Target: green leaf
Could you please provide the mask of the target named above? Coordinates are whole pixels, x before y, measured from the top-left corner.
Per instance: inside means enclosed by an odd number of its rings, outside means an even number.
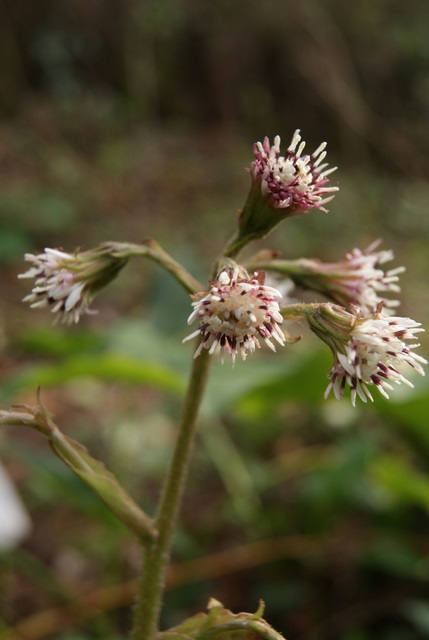
[[[2,396],[6,398],[15,395],[22,389],[35,388],[39,386],[46,387],[59,385],[71,379],[88,376],[103,380],[121,382],[132,384],[144,384],[178,395],[183,393],[185,386],[185,382],[182,376],[169,367],[155,362],[142,361],[128,355],[119,353],[118,354],[85,355],[69,358],[60,364],[48,365],[41,365],[29,368],[12,377],[3,385]]]
[[[387,534],[380,534],[377,538],[369,542],[364,552],[364,557],[367,563],[372,567],[380,568],[388,574],[403,578],[414,579],[418,578],[421,565],[421,557],[419,553],[412,550],[398,537]]]
[[[429,444],[429,434],[427,417],[429,413],[429,377],[422,378],[416,375],[416,379],[413,379],[414,389],[403,386],[395,390],[389,401],[377,397],[377,408],[379,412],[394,423],[406,429],[413,431]]]
[[[392,454],[387,454],[379,457],[373,462],[369,470],[369,473],[373,481],[389,494],[394,501],[406,504],[417,504],[429,512],[429,481],[426,475],[416,470],[409,461]]]
[[[47,355],[59,357],[72,356],[79,353],[98,352],[103,347],[106,340],[99,334],[89,330],[69,331],[61,329],[57,327],[52,327],[48,329],[39,328],[32,330],[28,330],[23,334],[16,337],[16,342],[19,348],[24,350],[30,352],[33,357],[36,354]]]
[[[243,407],[242,403],[251,402],[253,407],[258,406],[271,407],[275,402],[291,400],[295,402],[318,403],[322,402],[324,389],[323,374],[327,366],[326,352],[320,350],[310,351],[298,345],[290,345],[289,353],[281,352],[274,356],[270,354],[255,356],[255,361],[251,367],[249,362],[237,362],[234,370],[227,360],[224,365],[216,364],[213,368],[203,406],[206,415],[219,415],[234,406]]]
[[[254,481],[246,465],[242,454],[233,441],[228,431],[220,421],[213,424],[206,424],[200,432],[201,438],[209,455],[214,463],[223,482],[230,495],[233,504],[237,512],[244,521],[248,521],[255,517],[257,513],[261,508],[261,501]]]

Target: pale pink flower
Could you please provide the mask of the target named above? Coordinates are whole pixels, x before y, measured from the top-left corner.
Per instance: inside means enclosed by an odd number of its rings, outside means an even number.
[[[198,320],[200,327],[184,339],[184,342],[200,335],[201,341],[193,357],[199,356],[204,348],[209,350],[210,355],[220,351],[222,362],[225,352],[230,355],[234,364],[238,353],[244,361],[248,354],[260,347],[260,338],[275,352],[274,340],[283,347],[286,339],[279,325],[283,322],[278,302],[282,294],[275,288],[264,285],[265,274],[255,272],[251,278],[244,269],[234,268],[224,268],[215,282],[211,282],[210,291],[195,295],[193,304],[194,310],[189,317],[188,324]]]
[[[393,388],[393,384],[404,384],[413,388],[412,383],[403,375],[402,370],[406,364],[418,374],[424,376],[422,365],[428,362],[413,350],[420,345],[415,342],[417,333],[423,331],[420,324],[409,318],[395,317],[385,317],[381,312],[377,312],[372,317],[366,318],[351,315],[351,329],[348,334],[348,339],[340,338],[338,333],[331,334],[328,342],[335,353],[335,360],[328,374],[330,381],[325,393],[325,399],[332,390],[338,401],[342,399],[346,386],[350,386],[352,403],[354,407],[357,395],[364,402],[373,399],[369,388],[374,385],[384,397],[389,398],[389,393]]]
[[[262,197],[267,197],[272,207],[280,209],[288,209],[288,216],[304,213],[313,208],[318,208],[326,212],[324,205],[333,199],[335,192],[339,190],[337,186],[328,187],[328,176],[338,167],[328,168],[328,164],[323,162],[326,156],[326,142],[322,143],[312,155],[302,154],[306,143],[301,141],[300,130],[296,130],[285,154],[281,156],[280,147],[280,136],[275,136],[274,143],[271,147],[269,138],[265,137],[263,143],[257,142],[254,146],[255,159],[251,164],[250,172],[254,183],[260,183]]]
[[[31,269],[17,277],[22,278],[35,278],[35,285],[30,293],[22,301],[29,302],[31,308],[40,308],[49,307],[56,316],[55,320],[67,324],[77,323],[82,315],[96,313],[89,308],[90,302],[98,290],[109,282],[126,263],[126,259],[116,259],[109,255],[108,248],[101,248],[72,255],[56,249],[46,248],[45,252],[37,255],[25,254],[25,260],[32,264]]]
[[[385,271],[381,266],[393,259],[393,252],[389,250],[375,251],[381,241],[377,240],[364,251],[356,248],[349,251],[340,262],[326,263],[316,260],[302,260],[303,273],[297,272],[295,281],[305,287],[322,293],[341,305],[348,307],[352,305],[359,307],[362,315],[369,316],[373,314],[382,301],[383,311],[384,316],[391,315],[399,304],[398,300],[385,297],[391,293],[400,293],[400,288],[398,275],[406,270],[401,266]]]

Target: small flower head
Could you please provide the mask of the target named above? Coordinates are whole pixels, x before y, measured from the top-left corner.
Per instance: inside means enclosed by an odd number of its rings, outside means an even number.
[[[236,267],[227,267],[221,271],[216,281],[212,282],[210,290],[193,296],[195,300],[193,304],[194,310],[189,317],[188,324],[198,320],[200,327],[184,339],[184,342],[198,336],[202,339],[193,357],[198,357],[204,348],[208,349],[210,354],[220,351],[222,360],[226,351],[230,355],[234,364],[238,353],[244,361],[248,354],[260,347],[260,338],[275,352],[274,340],[283,347],[286,339],[279,325],[283,322],[278,302],[282,294],[275,288],[264,285],[265,273],[254,273],[252,277],[243,269]]]
[[[35,285],[30,293],[22,301],[29,302],[31,308],[37,308],[50,307],[52,312],[56,314],[56,321],[68,324],[77,323],[81,315],[95,313],[89,307],[91,301],[97,291],[113,279],[125,264],[127,260],[113,258],[106,247],[80,253],[69,254],[59,250],[47,248],[45,252],[37,255],[25,254],[25,260],[31,263],[31,269],[17,277],[22,278],[35,278]]]
[[[374,385],[384,397],[389,398],[388,394],[393,388],[392,384],[404,384],[413,388],[412,383],[403,375],[402,370],[406,364],[420,375],[424,375],[423,364],[427,364],[426,360],[413,351],[419,345],[416,341],[416,333],[423,331],[420,324],[409,318],[395,317],[387,317],[382,314],[380,305],[378,310],[371,317],[363,318],[357,313],[349,313],[340,307],[329,304],[319,306],[313,317],[309,316],[310,326],[315,333],[330,346],[334,356],[334,362],[328,374],[330,382],[326,390],[325,398],[332,390],[338,401],[342,399],[346,386],[350,386],[352,403],[354,407],[358,395],[363,402],[374,401],[369,388]]]
[[[297,283],[314,290],[321,292],[339,304],[346,307],[355,306],[359,308],[362,315],[367,317],[373,314],[381,302],[383,303],[383,312],[385,316],[392,314],[395,307],[399,305],[399,300],[386,298],[386,294],[400,292],[398,275],[405,270],[403,266],[384,271],[381,265],[393,259],[393,252],[389,250],[375,251],[381,241],[377,240],[364,251],[355,248],[347,253],[341,261],[334,263],[325,263],[318,261],[305,261],[307,272],[300,279],[298,275]]]
[[[299,130],[294,133],[290,145],[283,156],[280,151],[280,137],[276,136],[272,147],[268,137],[254,145],[255,159],[248,170],[251,176],[252,184],[248,197],[239,219],[239,231],[237,245],[242,246],[252,239],[263,237],[284,218],[305,213],[314,207],[326,211],[324,205],[332,199],[338,187],[330,187],[328,177],[336,168],[328,168],[328,164],[323,162],[326,156],[326,142],[322,143],[312,155],[302,154],[306,143],[301,141]]]
[[[327,143],[323,142],[312,155],[303,154],[305,142],[301,140],[300,130],[296,130],[285,154],[281,156],[280,147],[280,136],[275,136],[274,143],[271,147],[269,138],[265,137],[263,143],[257,142],[254,146],[255,159],[252,163],[250,171],[253,181],[260,184],[262,196],[268,199],[275,209],[288,209],[288,216],[304,213],[315,207],[326,211],[323,205],[332,200],[338,187],[328,187],[328,175],[335,171],[336,167],[328,168],[328,164],[323,162],[327,154],[326,149]]]

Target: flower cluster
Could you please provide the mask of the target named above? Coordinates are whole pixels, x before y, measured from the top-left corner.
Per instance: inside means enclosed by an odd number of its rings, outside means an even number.
[[[46,248],[45,252],[37,255],[26,254],[25,259],[32,264],[31,269],[17,277],[22,278],[35,278],[35,284],[31,293],[22,300],[30,303],[31,308],[37,308],[50,307],[52,312],[56,314],[56,320],[66,324],[78,323],[81,315],[95,313],[89,307],[91,301],[97,291],[113,279],[124,265],[127,260],[121,259],[114,259],[105,249],[83,252],[72,255],[56,249]]]
[[[404,266],[386,270],[382,267],[394,257],[392,251],[378,249],[380,241],[373,242],[366,250],[352,249],[339,262],[325,263],[318,260],[282,260],[274,252],[260,251],[247,262],[251,275],[233,260],[252,240],[263,237],[284,218],[305,213],[313,207],[325,211],[325,207],[339,187],[329,185],[329,175],[337,168],[326,164],[326,142],[322,143],[311,155],[304,154],[305,145],[297,129],[284,156],[280,150],[280,137],[276,135],[273,146],[267,137],[254,145],[255,158],[250,167],[251,187],[244,207],[240,214],[236,231],[219,260],[219,274],[208,290],[192,294],[193,310],[188,319],[188,325],[196,321],[200,324],[183,342],[199,337],[194,359],[206,349],[209,355],[219,353],[223,362],[226,352],[235,364],[238,355],[244,360],[265,342],[270,349],[294,341],[281,327],[284,317],[305,316],[312,330],[331,348],[335,360],[327,375],[330,380],[325,397],[332,392],[338,400],[342,399],[346,388],[350,387],[353,406],[358,396],[362,401],[373,400],[370,387],[375,386],[386,398],[395,384],[413,385],[401,372],[406,365],[422,376],[426,360],[414,352],[417,345],[415,335],[423,330],[415,320],[392,315],[400,301],[388,297],[401,291],[398,282]],[[186,270],[150,240],[142,246],[123,243],[107,243],[91,251],[70,254],[52,248],[38,255],[28,254],[24,257],[31,263],[31,268],[19,277],[36,279],[31,293],[24,298],[33,308],[49,307],[59,321],[70,324],[77,322],[83,314],[93,313],[89,306],[96,292],[114,278],[130,256],[151,257],[167,268],[188,291],[199,291],[200,285]],[[331,302],[308,304],[293,303],[289,297],[280,309],[281,285],[268,286],[263,269],[290,277],[289,283],[324,294]]]
[[[416,334],[423,331],[420,324],[409,318],[384,316],[381,312],[381,306],[371,317],[365,318],[360,316],[358,310],[354,313],[349,313],[340,307],[328,304],[318,306],[308,318],[310,326],[317,335],[330,346],[334,356],[334,362],[328,374],[330,381],[325,393],[326,398],[332,390],[337,400],[342,400],[347,384],[350,388],[352,404],[355,406],[357,395],[364,402],[374,400],[368,387],[375,386],[384,397],[389,398],[388,392],[394,389],[392,384],[405,384],[413,388],[412,384],[402,373],[403,366],[407,365],[420,375],[424,375],[423,364],[427,364],[426,360],[413,351],[419,345],[416,341]]]
[[[275,136],[274,145],[270,146],[269,138],[265,137],[263,143],[257,142],[254,146],[255,159],[251,165],[250,173],[254,182],[260,183],[261,192],[263,197],[267,197],[274,208],[290,210],[288,215],[295,215],[306,212],[312,208],[318,208],[326,212],[324,205],[333,199],[334,192],[338,191],[338,186],[328,187],[328,175],[335,171],[337,167],[328,168],[328,164],[323,162],[326,156],[326,142],[322,143],[312,155],[302,154],[306,143],[301,141],[300,131],[296,129],[285,155],[281,155],[280,148],[280,136]]]
[[[203,348],[208,349],[210,354],[220,351],[223,362],[224,353],[228,352],[234,364],[238,353],[244,361],[249,353],[260,347],[259,337],[275,352],[275,346],[272,339],[282,346],[285,344],[286,337],[279,326],[283,321],[278,302],[282,295],[277,289],[264,285],[265,274],[255,272],[251,278],[243,269],[228,267],[221,271],[216,281],[212,282],[210,290],[196,295],[193,304],[194,310],[188,320],[188,325],[198,319],[200,327],[185,338],[184,342],[200,335],[201,341],[194,355],[195,358],[202,352]]]

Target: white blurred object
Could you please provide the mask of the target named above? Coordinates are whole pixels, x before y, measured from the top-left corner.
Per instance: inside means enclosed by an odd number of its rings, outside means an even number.
[[[31,521],[24,507],[12,482],[4,468],[0,465],[0,551],[4,551],[16,547],[29,532],[31,529]]]

